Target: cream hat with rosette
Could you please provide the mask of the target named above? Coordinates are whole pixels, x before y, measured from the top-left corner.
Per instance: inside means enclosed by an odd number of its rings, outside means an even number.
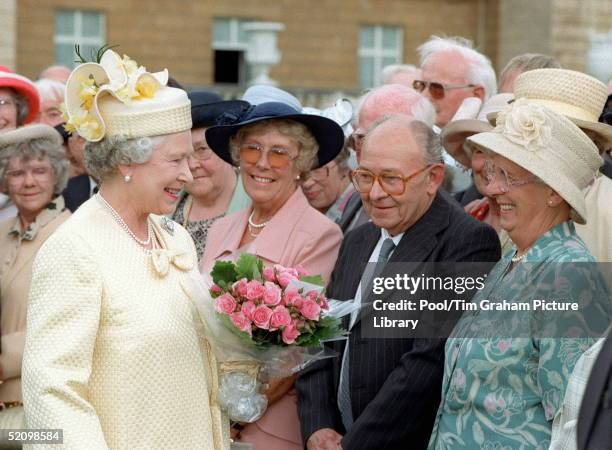
[[[580,72],[570,70],[548,68],[550,69],[539,69],[526,72],[517,77],[514,87],[515,98],[525,98],[544,106],[568,118],[597,142],[601,143],[599,149],[612,147],[612,126],[602,123],[598,121],[608,97],[607,86],[596,78]]]
[[[92,142],[99,141],[106,136],[119,135],[130,138],[161,135],[190,130],[192,124],[189,98],[183,90],[166,86],[168,79],[168,70],[151,74],[126,55],[122,58],[112,50],[106,50],[98,63],[84,63],[75,68],[68,79],[66,87],[66,111],[68,118],[66,128],[72,132],[76,132],[85,139]]]
[[[576,222],[582,224],[586,223],[586,211],[583,190],[593,179],[597,171],[603,162],[594,143],[569,119],[541,105],[522,98],[510,104],[498,114],[496,126],[492,131],[477,134],[467,138],[468,145],[498,154],[510,160],[539,178],[547,185],[558,193],[572,208],[570,216]]]

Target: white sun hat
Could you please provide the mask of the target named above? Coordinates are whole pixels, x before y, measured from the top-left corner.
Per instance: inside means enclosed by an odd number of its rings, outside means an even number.
[[[511,103],[497,115],[497,122],[493,131],[476,134],[467,138],[468,144],[500,155],[520,166],[539,178],[547,185],[558,193],[572,208],[571,219],[580,224],[586,223],[586,210],[583,190],[593,179],[597,171],[603,162],[595,145],[575,124],[567,118],[537,103],[523,98]]]
[[[68,118],[66,128],[93,142],[101,140],[104,136],[121,135],[128,138],[163,135],[192,129],[190,102],[185,91],[167,86],[168,76],[167,70],[155,73],[149,73],[126,55],[122,58],[112,50],[106,50],[98,63],[84,63],[75,68],[68,79],[66,87],[66,107]]]

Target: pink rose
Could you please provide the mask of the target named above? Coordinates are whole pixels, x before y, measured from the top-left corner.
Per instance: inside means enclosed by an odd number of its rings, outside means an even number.
[[[256,306],[254,302],[250,301],[246,301],[246,302],[242,304],[241,312],[242,312],[247,319],[252,320],[252,315],[257,306]]]
[[[321,293],[319,296],[319,304],[321,307],[321,309],[328,310],[329,308],[329,304],[325,295]]]
[[[251,321],[241,312],[237,312],[230,314],[230,319],[235,326],[240,330],[246,332],[251,335],[252,328]]]
[[[269,325],[270,319],[272,315],[272,310],[265,305],[261,305],[254,310],[252,314],[252,320],[256,327],[263,329],[269,329]]]
[[[317,303],[309,299],[305,299],[300,307],[300,311],[305,318],[311,320],[318,320],[321,311],[321,307]]]
[[[284,294],[284,304],[287,306],[295,305],[296,300],[301,300],[301,297],[296,286],[290,286],[285,289]]]
[[[284,272],[277,274],[277,279],[280,286],[284,288],[287,287],[294,278],[289,274],[285,272]]]
[[[270,330],[275,330],[281,327],[288,327],[291,323],[291,317],[288,309],[281,305],[275,307],[270,318]]]
[[[216,284],[212,284],[212,285],[210,288],[210,292],[213,294],[220,294],[222,293],[222,289]]]
[[[217,312],[229,315],[229,314],[233,313],[236,307],[236,301],[229,293],[225,293],[215,299],[215,309]]]
[[[275,284],[271,282],[265,282],[265,291],[263,295],[263,302],[268,305],[273,306],[278,305],[281,301],[281,289]]]
[[[285,327],[282,332],[282,340],[287,344],[293,344],[298,336],[301,334],[294,325],[290,325],[286,327]]]
[[[249,300],[257,300],[262,298],[265,292],[265,287],[259,281],[253,280],[247,283],[246,292],[245,296]]]
[[[274,269],[270,267],[267,267],[263,269],[263,276],[264,280],[273,282],[276,278]]]
[[[232,288],[238,296],[246,296],[247,288],[247,280],[246,278],[242,278],[233,284]]]

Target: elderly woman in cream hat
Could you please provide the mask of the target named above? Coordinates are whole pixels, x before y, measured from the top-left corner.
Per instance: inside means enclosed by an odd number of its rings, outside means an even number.
[[[216,363],[194,304],[195,288],[192,281],[198,275],[196,253],[190,235],[179,225],[164,217],[173,211],[181,188],[192,179],[187,161],[192,152],[190,103],[184,90],[167,87],[168,72],[150,73],[131,60],[107,49],[99,63],[84,63],[75,69],[67,82],[66,97],[69,127],[88,141],[85,148],[85,161],[89,171],[101,182],[100,192],[89,200],[43,245],[36,258],[33,269],[23,367],[23,390],[27,428],[63,429],[63,443],[68,448],[144,448],[151,449],[190,448],[225,449],[229,447],[228,426],[216,403]]]
[[[21,383],[21,368],[26,328],[26,311],[32,266],[35,255],[41,246],[70,215],[60,194],[66,185],[68,174],[68,166],[59,135],[52,127],[45,125],[28,125],[0,135],[0,187],[16,205],[17,213],[14,217],[0,221],[0,285],[2,348],[0,355],[0,429],[22,428],[24,418]]]
[[[501,227],[507,231],[517,248],[499,261],[488,276],[485,285],[471,301],[480,308],[478,312],[464,314],[446,344],[442,398],[430,443],[431,449],[492,448],[496,446],[510,448],[548,448],[553,419],[561,407],[568,377],[577,359],[592,341],[578,338],[556,339],[569,334],[566,323],[530,310],[516,315],[506,312],[481,312],[485,300],[498,307],[539,299],[561,299],[579,304],[581,315],[586,321],[584,329],[573,329],[580,338],[603,333],[610,322],[609,294],[600,273],[582,265],[561,263],[594,262],[593,258],[576,234],[574,223],[584,223],[586,215],[582,191],[593,178],[601,160],[594,144],[569,120],[543,107],[522,99],[511,104],[498,115],[496,127],[491,131],[468,137],[468,144],[489,154],[491,159],[486,168],[489,195],[499,204]],[[531,328],[539,324],[545,328]]]

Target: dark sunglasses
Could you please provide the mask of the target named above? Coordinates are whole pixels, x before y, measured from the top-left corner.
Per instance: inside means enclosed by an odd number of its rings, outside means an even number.
[[[461,85],[446,85],[436,82],[430,82],[419,80],[413,80],[413,87],[417,92],[422,92],[427,88],[432,98],[438,100],[444,98],[446,90],[459,89],[474,87],[475,85],[471,84]]]

